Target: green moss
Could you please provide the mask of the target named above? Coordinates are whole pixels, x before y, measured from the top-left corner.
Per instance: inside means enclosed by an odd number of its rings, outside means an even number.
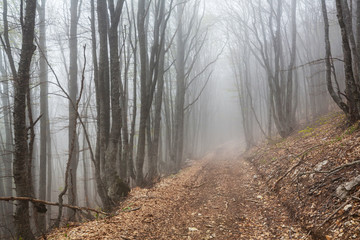
[[[360,124],[356,123],[354,124],[348,128],[345,132],[345,134],[351,135],[352,134],[359,129],[359,125]]]
[[[261,158],[260,161],[261,164],[266,164],[267,161],[266,158]]]
[[[314,129],[310,127],[308,127],[304,129],[298,132],[298,133],[303,134],[303,136],[307,137],[312,135],[314,131]]]
[[[333,143],[342,141],[343,137],[342,135],[338,135],[340,136],[337,136],[330,142]]]

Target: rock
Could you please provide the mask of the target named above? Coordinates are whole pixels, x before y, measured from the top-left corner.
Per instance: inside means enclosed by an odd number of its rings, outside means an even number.
[[[349,182],[345,183],[344,186],[347,191],[350,191],[355,187],[360,184],[360,175],[359,175]]]
[[[346,197],[348,193],[343,185],[339,185],[341,186],[338,186],[336,190],[336,194],[338,198],[343,199]]]
[[[348,211],[352,208],[352,204],[348,204],[344,207],[344,211],[347,212]]]
[[[190,227],[188,228],[189,232],[194,232],[199,231],[197,228],[193,227]]]
[[[316,171],[320,171],[324,165],[325,166],[328,162],[328,160],[326,160],[322,162],[317,164],[314,169]]]
[[[350,191],[354,189],[354,188],[360,184],[360,175],[354,178],[350,181],[340,185],[336,190],[336,192],[337,196],[341,199],[343,199],[347,196]]]
[[[314,169],[315,172],[321,171],[321,170],[328,162],[328,160],[324,160],[326,161],[323,161],[317,164]],[[314,174],[312,174],[311,173],[310,178],[313,178],[314,176]]]
[[[344,223],[344,226],[347,227],[352,225],[353,224],[349,221],[348,221]]]

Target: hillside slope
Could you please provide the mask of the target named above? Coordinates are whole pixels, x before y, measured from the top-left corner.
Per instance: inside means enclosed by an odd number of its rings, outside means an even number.
[[[278,194],[279,199],[293,217],[302,225],[303,229],[316,239],[360,239],[360,200],[359,196],[360,170],[360,133],[358,129],[358,123],[347,128],[344,115],[340,113],[333,113],[320,118],[312,124],[294,134],[290,137],[275,144],[264,144],[248,152],[246,158],[255,168],[262,179],[273,192]]]

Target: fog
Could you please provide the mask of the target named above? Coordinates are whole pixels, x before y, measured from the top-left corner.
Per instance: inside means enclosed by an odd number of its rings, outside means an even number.
[[[255,0],[206,0],[139,0],[111,1],[43,0],[38,2],[35,23],[34,43],[36,49],[30,60],[30,84],[26,88],[27,104],[19,114],[14,107],[19,92],[16,68],[21,65],[23,33],[21,26],[21,7],[17,1],[3,1],[0,10],[4,15],[0,24],[1,42],[0,51],[1,89],[0,134],[0,197],[23,196],[54,202],[63,201],[68,204],[106,210],[112,209],[128,192],[130,188],[150,186],[159,178],[178,172],[187,160],[199,159],[220,145],[235,141],[241,149],[251,148],[261,141],[279,139],[297,131],[299,126],[326,112],[339,109],[328,91],[329,81],[335,89],[335,94],[343,101],[347,100],[342,93],[346,91],[342,42],[334,1],[326,1],[330,30],[331,56],[325,53],[325,28],[321,2],[305,0]],[[22,223],[29,226],[36,235],[54,225],[63,225],[68,220],[78,220],[82,218],[69,209],[59,212],[57,207],[48,208],[47,213],[38,217],[30,207],[24,205],[24,210],[39,221],[38,227],[27,217]],[[22,216],[13,203],[0,202],[0,238],[15,234],[16,227],[10,215]],[[13,118],[23,114],[26,127],[23,132],[27,144],[22,168],[30,167],[25,173],[16,172],[19,156],[18,126]],[[355,7],[342,6],[355,14],[347,23],[351,30],[357,31]],[[331,75],[328,79],[325,59],[331,57]],[[41,6],[45,6],[45,20],[41,22]],[[25,178],[14,181],[14,176],[23,174]],[[26,10],[32,0],[25,3]]]

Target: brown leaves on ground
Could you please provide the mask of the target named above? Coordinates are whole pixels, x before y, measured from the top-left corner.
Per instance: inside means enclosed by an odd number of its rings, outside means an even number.
[[[226,144],[201,160],[193,162],[190,167],[184,169],[179,173],[164,179],[152,189],[136,189],[132,190],[130,197],[123,203],[115,216],[86,223],[80,226],[59,229],[49,235],[47,239],[137,239],[141,240],[150,239],[234,239],[307,239],[307,233],[303,232],[299,225],[290,217],[287,210],[278,200],[276,195],[270,191],[257,174],[253,166],[242,159],[239,144]]]
[[[350,186],[349,182],[356,183],[356,177],[360,175],[360,164],[355,162],[359,160],[360,152],[360,132],[357,124],[347,127],[344,116],[339,113],[333,113],[319,119],[311,125],[297,132],[290,137],[275,144],[264,144],[248,152],[246,159],[257,169],[257,173],[269,187],[278,186],[274,190],[278,195],[280,200],[297,221],[316,239],[360,239],[360,209],[359,186],[355,186],[348,191],[344,192],[342,198],[339,192],[343,185]]]

